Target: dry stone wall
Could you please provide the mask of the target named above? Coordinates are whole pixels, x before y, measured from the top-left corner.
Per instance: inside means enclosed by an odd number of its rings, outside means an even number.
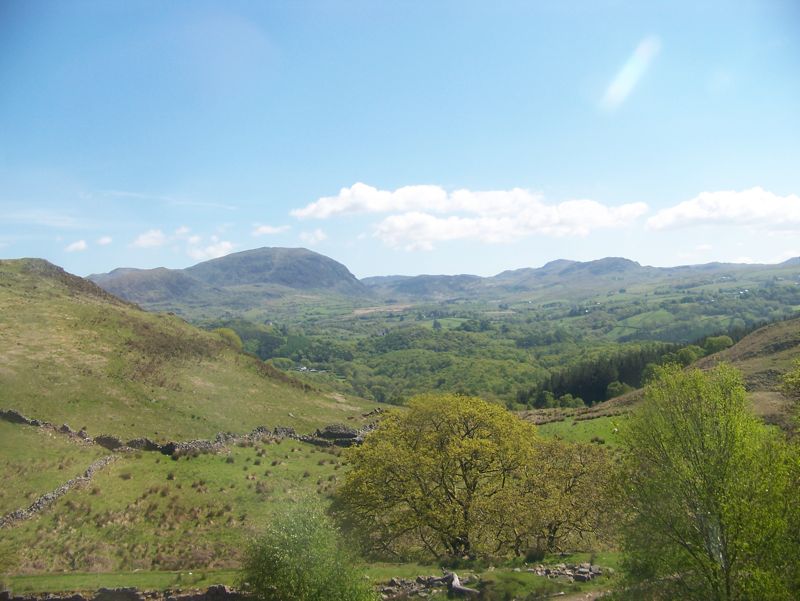
[[[0,591],[0,601],[244,601],[247,597],[241,592],[223,585],[214,585],[204,591],[184,592],[179,590],[173,591],[142,592],[134,588],[102,588],[94,593],[78,593],[46,594],[15,596],[8,591]]]
[[[31,505],[24,509],[20,509],[0,517],[0,528],[12,525],[17,522],[29,519],[52,505],[55,501],[75,487],[89,482],[95,473],[117,459],[117,456],[106,456],[92,463],[81,476],[69,480],[54,490],[44,494],[36,499]]]

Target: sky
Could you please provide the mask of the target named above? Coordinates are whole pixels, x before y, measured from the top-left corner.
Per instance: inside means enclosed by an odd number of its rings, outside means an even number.
[[[122,267],[184,267],[230,253],[264,246],[307,247],[343,263],[357,276],[428,273],[493,275],[507,269],[538,266],[558,258],[585,260],[621,255],[647,265],[665,266],[723,261],[774,263],[800,255],[800,3],[793,0],[681,1],[570,0],[416,1],[92,1],[0,0],[0,258],[43,257],[81,276]]]

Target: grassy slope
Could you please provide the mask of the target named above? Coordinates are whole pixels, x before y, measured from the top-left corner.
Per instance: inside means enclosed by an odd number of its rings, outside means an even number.
[[[81,474],[91,462],[109,453],[97,445],[89,445],[43,429],[0,421],[0,479],[4,484],[0,489],[0,515],[25,507],[42,494],[54,489],[69,479]]]
[[[326,423],[353,419],[372,405],[364,401],[346,399],[317,391],[307,392],[264,371],[259,361],[229,348],[216,336],[191,327],[176,316],[146,313],[105,293],[87,281],[71,276],[41,260],[0,261],[0,407],[16,409],[30,416],[60,424],[66,422],[76,429],[85,426],[90,434],[109,433],[124,437],[149,436],[155,439],[180,439],[211,436],[221,430],[242,432],[259,425],[289,425],[305,432]]]
[[[781,376],[791,369],[793,360],[800,358],[800,319],[792,319],[771,324],[752,333],[730,348],[700,360],[696,364],[699,368],[707,369],[720,362],[728,362],[743,372],[755,412],[771,423],[785,423],[791,410],[791,401],[780,392]]]
[[[138,569],[215,569],[237,567],[243,542],[266,521],[275,506],[309,496],[325,496],[333,489],[338,473],[339,457],[313,446],[287,440],[276,444],[262,443],[252,446],[230,448],[229,454],[205,455],[176,461],[155,452],[124,455],[96,475],[89,485],[65,495],[51,509],[2,533],[4,541],[16,549],[17,561],[16,572],[45,571],[122,571]]]
[[[728,349],[703,358],[694,363],[692,367],[708,369],[721,362],[727,362],[742,371],[754,412],[769,423],[784,425],[789,423],[792,407],[792,401],[780,392],[782,375],[791,369],[793,360],[800,358],[800,318],[773,323],[753,332]],[[543,434],[557,436],[568,440],[588,442],[595,436],[602,438],[608,443],[614,444],[613,427],[624,418],[624,414],[641,400],[642,390],[637,390],[585,409],[546,409],[520,412],[523,418],[539,424]]]

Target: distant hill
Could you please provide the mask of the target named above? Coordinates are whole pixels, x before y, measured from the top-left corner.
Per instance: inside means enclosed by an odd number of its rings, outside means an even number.
[[[301,248],[261,248],[235,253],[198,264],[185,270],[185,273],[212,286],[227,287],[255,284],[274,284],[297,290],[323,290],[344,295],[362,295],[366,293],[366,289],[344,265],[315,252]]]
[[[191,305],[202,305],[210,298],[223,299],[229,296],[222,288],[212,286],[188,274],[184,271],[161,268],[147,270],[128,268],[118,268],[109,273],[89,276],[90,280],[114,295],[143,305],[154,306],[176,300]]]
[[[147,436],[156,439],[181,439],[211,436],[220,430],[243,432],[259,425],[287,425],[303,431],[358,415],[369,404],[310,389],[228,345],[219,335],[197,329],[173,315],[148,313],[109,294],[90,281],[72,275],[41,259],[0,260],[0,407],[58,424],[67,423],[76,430],[85,426],[91,434],[108,433],[124,437]],[[153,270],[164,281],[174,282],[175,274],[164,270]],[[134,283],[142,272],[127,272]]]
[[[221,319],[243,318],[257,322],[327,324],[352,316],[395,311],[400,307],[438,303],[476,303],[520,308],[520,304],[569,311],[575,309],[587,314],[602,306],[614,311],[612,318],[620,326],[611,333],[614,340],[645,339],[681,341],[751,323],[756,319],[778,319],[786,316],[780,305],[793,304],[793,287],[800,283],[800,264],[793,260],[775,265],[715,263],[669,267],[644,266],[623,257],[609,257],[584,262],[561,259],[550,262],[541,267],[510,270],[488,277],[465,274],[456,275],[378,276],[358,280],[344,265],[317,253],[301,248],[264,248],[236,253],[177,271],[163,268],[146,270],[124,268],[88,277],[106,290],[148,310],[174,312],[198,324],[216,323]],[[756,288],[761,298],[734,306],[731,299]],[[688,310],[712,319],[683,319]],[[764,292],[771,287],[780,294]],[[720,308],[699,307],[705,303]],[[720,322],[726,315],[730,318],[726,324]]]
[[[215,317],[227,311],[242,312],[263,306],[267,302],[298,296],[305,298],[312,296],[355,298],[371,297],[371,293],[344,265],[322,255],[303,248],[264,248],[235,253],[187,268],[175,270],[163,268],[144,270],[129,268],[120,268],[104,274],[92,274],[88,278],[109,292],[151,310],[172,311],[194,317]]]

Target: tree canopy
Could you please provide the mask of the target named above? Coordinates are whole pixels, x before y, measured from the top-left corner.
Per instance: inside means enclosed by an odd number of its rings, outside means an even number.
[[[778,431],[771,430],[750,414],[741,375],[728,365],[721,365],[707,374],[698,370],[682,371],[677,365],[659,369],[656,377],[646,388],[645,401],[623,433],[624,455],[621,489],[627,513],[622,535],[626,566],[631,582],[628,591],[634,598],[650,598],[657,590],[659,599],[733,600],[738,599],[797,599],[796,578],[798,547],[792,524],[797,515],[796,478],[797,458]]]
[[[339,491],[339,512],[360,532],[369,548],[391,554],[426,552],[434,556],[470,557],[508,553],[524,554],[532,548],[554,549],[568,538],[591,532],[598,514],[574,501],[580,493],[588,500],[594,496],[586,490],[602,479],[604,455],[599,451],[590,459],[589,454],[565,443],[544,443],[537,436],[535,427],[498,405],[475,398],[453,395],[425,395],[411,400],[407,411],[390,413],[360,447],[348,452],[350,468]]]

